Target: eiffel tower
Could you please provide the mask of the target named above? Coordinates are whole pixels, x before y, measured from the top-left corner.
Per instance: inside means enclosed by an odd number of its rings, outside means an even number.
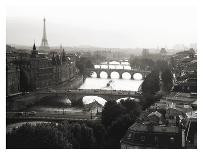
[[[46,23],[45,25],[46,20],[44,17],[43,22],[44,22],[43,29],[43,35],[41,45],[39,48],[40,51],[47,51],[51,49],[49,48],[46,34]]]

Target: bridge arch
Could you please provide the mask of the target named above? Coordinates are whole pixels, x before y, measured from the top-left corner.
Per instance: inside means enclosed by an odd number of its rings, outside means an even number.
[[[93,78],[96,78],[98,76],[97,73],[98,72],[92,71],[90,76]]]
[[[121,78],[120,74],[118,72],[114,71],[113,70],[110,74],[110,77],[113,79],[117,79]]]
[[[124,79],[129,79],[127,80],[131,79],[131,74],[130,73],[126,71],[126,72],[121,73],[122,75],[120,76]]]
[[[99,96],[91,96],[87,95],[89,96],[83,96],[82,98],[83,104],[86,104],[84,105],[89,104],[93,102],[96,101],[103,106],[104,106],[107,101],[105,101],[107,100]]]
[[[102,72],[99,72],[99,77],[102,78],[108,78],[109,76],[108,72],[104,71],[100,71]]]
[[[137,77],[135,78],[135,75],[134,74],[138,75],[135,73],[141,74],[141,76],[139,75],[138,79],[144,79],[145,79],[145,77],[151,72],[149,71],[140,70],[132,69],[109,69],[95,68],[93,69],[87,69],[86,71],[89,76],[91,74],[89,73],[95,72],[97,74],[97,78],[111,78],[111,73],[113,72],[117,72],[119,73],[119,77],[122,78],[126,79],[130,79],[129,76],[126,78],[125,78],[121,75],[125,73],[129,74],[128,73],[131,75],[131,79],[135,79],[137,79]],[[142,78],[141,77],[142,75]]]
[[[98,77],[98,73],[94,71],[92,71],[90,76],[94,78]]]
[[[133,79],[138,80],[142,80],[143,78],[143,74],[139,73],[134,73],[133,75]]]

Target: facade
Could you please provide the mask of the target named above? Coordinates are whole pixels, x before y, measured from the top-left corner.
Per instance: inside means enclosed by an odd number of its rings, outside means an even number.
[[[46,88],[52,86],[68,81],[74,78],[76,71],[75,61],[71,61],[66,55],[64,51],[59,54],[55,53],[53,53],[52,58],[51,58],[47,56],[47,58],[41,58],[39,54],[33,54],[37,56],[32,56],[32,58],[30,60],[32,68],[31,70],[32,84],[36,90],[37,89]],[[38,53],[33,51],[36,51],[36,48],[35,50],[34,47],[32,53]]]
[[[32,91],[40,89],[52,87],[64,82],[69,81],[73,79],[77,73],[77,70],[75,64],[75,60],[71,59],[66,55],[64,51],[60,53],[56,53],[52,55],[48,54],[41,54],[36,48],[35,44],[34,43],[33,48],[33,49],[30,54],[20,54],[18,53],[15,57],[10,54],[7,57],[7,71],[6,69],[7,77],[7,94],[22,92]],[[16,63],[11,63],[11,62],[15,62]]]
[[[6,95],[8,96],[14,94],[19,93],[20,83],[20,69],[15,65],[10,65],[6,67],[6,80],[7,78],[6,83]]]
[[[141,121],[136,122],[131,126],[128,129],[124,137],[120,141],[122,150],[123,149],[142,148],[161,148],[166,149],[173,148],[171,149],[186,148],[197,148],[197,121],[196,112],[190,112],[185,114],[182,112],[178,110],[173,108],[165,109],[164,113],[163,110],[159,112],[156,111],[146,115],[145,118],[140,120]],[[193,113],[195,113],[195,117],[194,115]]]
[[[31,71],[30,69],[31,75],[31,82],[32,88],[37,89],[38,89],[50,86],[55,84],[54,77],[54,70],[52,65],[52,61],[50,59],[42,58],[32,58],[30,59],[31,67]]]
[[[149,57],[150,53],[149,55],[149,49],[143,49],[142,53],[142,57],[146,58]]]
[[[19,67],[15,64],[15,61],[18,57],[16,53],[14,48],[10,46],[7,45],[6,48],[6,96],[9,96],[13,94],[19,93],[20,89],[19,91],[20,85],[20,71]]]
[[[121,141],[121,147],[122,149],[147,148],[184,148],[185,146],[184,130],[182,130],[176,126],[168,126],[154,125],[150,125],[139,123],[135,123],[130,127],[129,128],[124,137]]]

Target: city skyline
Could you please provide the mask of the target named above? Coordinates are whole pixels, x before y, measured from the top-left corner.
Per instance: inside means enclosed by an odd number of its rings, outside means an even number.
[[[6,28],[6,40],[7,44],[17,44],[19,45],[32,46],[34,39],[38,47],[40,45],[43,31],[43,18],[45,17],[47,21],[47,36],[50,46],[58,46],[61,44],[65,46],[90,46],[108,48],[159,48],[163,47],[172,48],[177,44],[183,44],[190,47],[190,44],[196,43],[196,15],[195,8],[191,6],[161,6],[163,5],[155,6],[136,6],[129,3],[125,6],[115,5],[103,5],[99,6],[95,4],[79,5],[75,5],[71,4],[67,6],[58,5],[54,7],[48,5],[47,7],[29,6],[23,8],[10,5],[7,9]]]

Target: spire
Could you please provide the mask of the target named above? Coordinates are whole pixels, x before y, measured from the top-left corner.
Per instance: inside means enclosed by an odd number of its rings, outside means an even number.
[[[34,40],[33,49],[31,55],[31,57],[36,58],[38,54],[38,50],[37,52],[35,42]]]
[[[35,41],[34,40],[33,51],[36,51]]]

